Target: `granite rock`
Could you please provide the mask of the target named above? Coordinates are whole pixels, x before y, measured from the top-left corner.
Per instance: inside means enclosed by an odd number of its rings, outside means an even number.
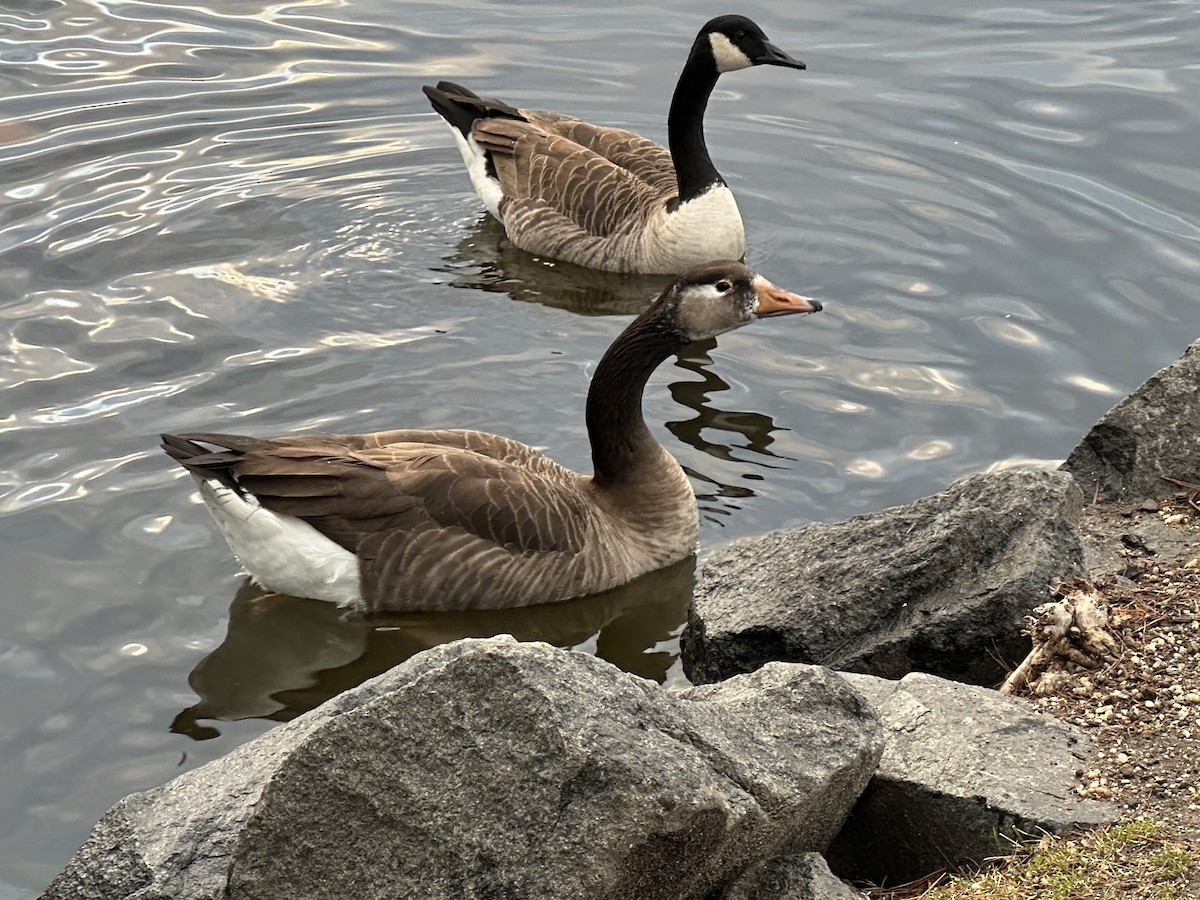
[[[901,506],[834,524],[813,524],[734,543],[710,556],[702,567],[682,644],[684,669],[695,684],[711,682],[753,670],[771,660],[801,662],[894,678],[919,670],[977,684],[1000,683],[1007,663],[1014,664],[1028,652],[1028,639],[1022,633],[1025,615],[1047,599],[1058,582],[1081,574],[1082,552],[1075,526],[1081,504],[1080,492],[1068,475],[1056,472],[1008,470],[968,476],[941,493]]]
[[[1200,341],[1195,341],[1184,353],[1180,359],[1156,373],[1101,418],[1068,457],[1061,468],[1074,475],[1089,500],[1095,498],[1107,501],[1139,501],[1169,494],[1178,488],[1161,476],[1200,484]]]
[[[415,897],[698,898],[715,895],[759,860],[826,848],[869,779],[882,752],[882,734],[875,709],[828,669],[778,664],[727,682],[673,693],[585,654],[501,639],[459,641],[433,649],[163,787],[128,797],[112,808],[74,859],[43,895],[47,898],[204,898]]]
[[[1075,727],[1039,712],[1023,700],[980,687],[952,682],[917,672],[897,682],[859,674],[845,678],[877,706],[885,724],[886,747],[881,766],[828,853],[830,866],[839,876],[885,884],[906,883],[942,869],[954,870],[983,863],[986,859],[1011,852],[1014,841],[1049,833],[1064,833],[1116,821],[1118,811],[1110,803],[1081,799],[1075,791],[1090,748],[1086,737]]]

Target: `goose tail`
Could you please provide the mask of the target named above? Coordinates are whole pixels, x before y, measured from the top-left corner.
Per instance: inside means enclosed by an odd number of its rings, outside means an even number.
[[[441,81],[435,86],[424,85],[422,89],[434,109],[445,121],[462,134],[464,138],[469,138],[474,122],[481,118],[508,118],[524,121],[528,121],[517,109],[501,101],[481,97],[463,86],[447,81]]]
[[[256,439],[235,436],[203,433],[187,433],[178,435],[160,434],[162,449],[192,475],[208,480],[213,480],[243,496],[247,494],[238,482],[234,468],[247,449],[244,443],[256,442]],[[202,445],[200,441],[226,448],[216,451]]]

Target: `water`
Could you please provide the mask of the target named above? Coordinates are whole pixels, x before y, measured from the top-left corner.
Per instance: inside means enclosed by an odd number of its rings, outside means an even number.
[[[258,434],[453,425],[499,431],[548,448],[566,465],[588,466],[582,407],[588,377],[603,348],[662,281],[588,274],[513,252],[482,218],[446,130],[427,108],[419,84],[450,77],[515,103],[559,109],[663,138],[668,93],[702,15],[683,2],[600,13],[585,5],[400,2],[184,3],[119,0],[27,0],[0,5],[0,385],[0,898],[30,896],[53,876],[111,802],[211,759],[320,700],[439,640],[502,629],[592,651],[646,677],[678,679],[671,660],[691,581],[688,564],[600,601],[499,617],[409,617],[373,628],[314,603],[261,598],[245,586],[182,473],[157,450],[157,432],[219,428]],[[761,322],[661,367],[648,390],[647,418],[692,474],[704,512],[701,549],[770,528],[867,512],[941,489],[957,475],[1013,459],[1062,459],[1099,414],[1200,335],[1199,7],[1193,2],[1023,4],[775,2],[740,6],[810,70],[758,69],[724,77],[709,108],[711,153],[739,197],[751,245],[747,260],[781,285],[828,301],[821,316]]]

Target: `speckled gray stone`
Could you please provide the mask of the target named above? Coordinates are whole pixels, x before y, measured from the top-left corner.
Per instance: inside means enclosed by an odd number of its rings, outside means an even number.
[[[828,853],[831,868],[840,876],[889,884],[905,883],[944,868],[955,869],[1009,852],[1014,838],[1069,831],[1116,821],[1118,811],[1111,804],[1082,799],[1074,792],[1089,749],[1087,739],[1073,726],[1041,713],[1022,700],[989,689],[956,683],[919,673],[894,682],[863,675],[846,675],[846,679],[877,706],[883,718],[887,744],[880,768]]]
[[[1178,360],[1154,374],[1128,397],[1117,404],[1098,421],[1068,457],[1062,468],[1074,475],[1089,500],[1098,494],[1099,499],[1113,501],[1138,501],[1170,494],[1179,488],[1161,477],[1165,476],[1200,484],[1200,341],[1195,341]]]
[[[436,648],[156,790],[130,796],[108,812],[86,845],[47,891],[44,898],[373,898],[701,898],[720,890],[755,862],[781,853],[825,849],[876,768],[883,746],[878,716],[871,704],[828,669],[780,664],[729,682],[672,693],[588,655],[502,639],[462,641]]]
[[[809,852],[793,856],[774,858],[753,867],[721,895],[721,900],[864,900],[864,895],[833,875],[821,854]]]
[[[998,683],[1005,676],[1004,662],[1016,663],[1029,651],[1023,617],[1049,597],[1059,581],[1081,574],[1082,551],[1075,525],[1081,504],[1080,492],[1068,474],[1058,472],[1010,470],[965,477],[945,491],[904,506],[834,524],[815,524],[739,541],[712,554],[702,566],[683,641],[684,669],[695,684],[717,681],[776,660],[810,663],[893,678],[921,670],[976,684]]]

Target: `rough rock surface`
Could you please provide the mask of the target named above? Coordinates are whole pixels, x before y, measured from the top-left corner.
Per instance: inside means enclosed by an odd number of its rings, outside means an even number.
[[[864,900],[862,894],[832,874],[826,861],[820,854],[810,852],[794,856],[773,858],[753,867],[721,895],[721,900]]]
[[[834,524],[814,524],[735,543],[711,556],[701,570],[683,641],[683,668],[694,683],[711,682],[753,670],[771,660],[805,662],[896,679],[917,669],[978,685],[1001,682],[1005,663],[1014,664],[1028,652],[1022,617],[1048,598],[1058,581],[1080,574],[1082,553],[1074,525],[1082,499],[1070,476],[1060,472],[1010,470],[965,477],[945,491],[904,506]]]
[[[1100,581],[1114,577],[1139,577],[1145,560],[1165,567],[1183,565],[1198,557],[1200,540],[1195,533],[1165,523],[1163,513],[1115,505],[1100,504],[1085,506],[1078,528],[1084,545],[1084,562],[1088,577]]]
[[[1200,340],[1188,347],[1180,359],[1153,375],[1127,398],[1121,401],[1100,419],[1068,457],[1062,468],[1074,475],[1089,500],[1098,495],[1100,500],[1119,501],[1159,497],[1174,489],[1161,475],[1200,484]]]
[[[775,665],[743,678],[673,694],[590,656],[502,639],[460,641],[431,650],[161,788],[130,796],[111,808],[77,856],[45,892],[44,898],[199,898],[416,897],[697,898],[716,894],[758,859],[826,848],[876,767],[882,748],[881,726],[873,707],[836,675],[816,667]]]
[[[1048,832],[1061,833],[1115,821],[1119,813],[1111,804],[1079,798],[1076,790],[1089,748],[1088,740],[1074,727],[1035,710],[1028,702],[987,689],[914,673],[897,682],[861,675],[844,676],[877,706],[884,721],[886,748],[879,770],[828,853],[831,868],[842,877],[888,884],[904,883],[940,870],[973,865],[1011,850],[1011,839]]]

